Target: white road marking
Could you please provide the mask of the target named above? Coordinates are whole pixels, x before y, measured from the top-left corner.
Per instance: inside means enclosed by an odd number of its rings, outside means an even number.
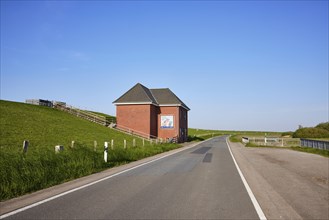
[[[181,152],[197,146],[198,145],[206,141],[211,140],[209,139],[204,141],[203,141],[189,147],[186,147],[174,152],[152,160],[135,166],[119,172],[109,176],[103,178],[85,185],[75,188],[59,194],[51,197],[32,204],[5,214],[1,215],[0,218],[1,219],[11,216],[24,211],[42,204],[58,198],[66,195],[79,190],[93,185],[106,180],[130,171],[140,167],[154,162],[170,156]]]
[[[255,197],[244,176],[239,167],[234,157],[229,145],[228,140],[227,142],[228,137],[227,136],[226,141],[227,145],[233,160],[240,176],[245,187],[252,202],[258,215],[261,220],[265,220],[267,219]]]

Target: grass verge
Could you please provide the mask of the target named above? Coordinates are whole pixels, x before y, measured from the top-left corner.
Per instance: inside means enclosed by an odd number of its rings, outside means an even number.
[[[291,151],[292,150],[303,152],[315,154],[320,155],[325,157],[329,157],[329,151],[317,149],[304,147],[300,147],[296,146],[297,147],[290,147]]]
[[[296,151],[310,153],[320,155],[325,157],[329,157],[329,151],[317,149],[305,147],[295,146],[289,147],[285,147],[267,146],[261,146],[250,143],[249,143],[245,145],[246,147],[261,148],[269,148],[284,149],[288,149]]]
[[[48,150],[40,150],[30,151],[26,154],[12,151],[2,151],[0,155],[0,193],[1,201],[19,196],[55,185],[84,176],[92,174],[103,170],[109,168],[134,161],[160,153],[174,149],[180,145],[174,144],[161,144],[144,147],[130,147],[126,149],[122,147],[118,147],[108,151],[108,161],[106,164],[103,159],[103,151],[94,151],[91,147],[78,144],[73,148],[68,148],[59,153]]]

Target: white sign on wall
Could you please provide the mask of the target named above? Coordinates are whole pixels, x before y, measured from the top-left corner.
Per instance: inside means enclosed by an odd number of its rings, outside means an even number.
[[[164,128],[174,128],[174,116],[170,115],[163,115],[165,116],[161,116],[161,126],[159,127]]]

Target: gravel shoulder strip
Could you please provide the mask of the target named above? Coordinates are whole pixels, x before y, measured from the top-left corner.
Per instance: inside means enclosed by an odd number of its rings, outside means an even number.
[[[237,162],[253,192],[256,198],[268,219],[329,219],[329,184],[328,180],[329,172],[329,159],[318,155],[311,154],[284,149],[262,148],[246,148],[242,143],[229,143]]]

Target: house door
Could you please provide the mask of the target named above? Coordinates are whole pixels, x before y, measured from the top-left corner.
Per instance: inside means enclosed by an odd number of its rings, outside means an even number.
[[[188,129],[180,128],[180,138],[179,136],[180,140],[180,141],[184,142],[187,141],[187,130]]]

